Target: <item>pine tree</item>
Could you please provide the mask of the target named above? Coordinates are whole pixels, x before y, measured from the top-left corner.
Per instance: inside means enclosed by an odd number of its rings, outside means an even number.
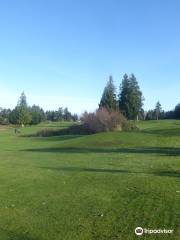
[[[158,101],[156,104],[155,108],[156,118],[158,120],[159,120],[159,116],[160,116],[162,110],[160,102]]]
[[[143,100],[142,93],[139,86],[135,76],[134,74],[131,74],[129,78],[127,74],[126,73],[123,77],[123,78],[122,82],[120,86],[119,101],[119,108],[124,114],[128,119],[138,119],[139,112],[141,111],[143,104]]]
[[[27,106],[27,101],[26,96],[24,92],[24,90],[21,94],[19,99],[18,102],[17,106],[25,108],[27,108],[28,104]]]
[[[122,82],[120,86],[119,101],[119,108],[122,113],[128,118],[129,118],[130,101],[129,97],[130,93],[130,82],[127,74],[126,73],[123,77]]]
[[[178,104],[177,104],[174,111],[174,115],[176,119],[180,119],[180,103]]]
[[[110,76],[106,86],[104,89],[101,100],[99,106],[100,108],[103,107],[110,111],[112,110],[116,110],[117,108],[116,91],[116,89],[114,85],[112,76]]]
[[[32,117],[30,113],[30,111],[28,107],[26,97],[24,92],[23,91],[18,101],[16,108],[15,107],[14,112],[13,114],[15,123],[21,125],[29,124],[31,121]]]
[[[71,114],[68,109],[67,106],[64,110],[63,115],[64,120],[66,121],[70,121],[72,118]]]

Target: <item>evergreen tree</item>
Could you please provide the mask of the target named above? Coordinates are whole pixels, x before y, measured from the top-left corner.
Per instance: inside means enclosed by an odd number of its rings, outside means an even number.
[[[146,120],[155,120],[156,119],[156,115],[155,110],[148,110],[146,116]]]
[[[176,119],[180,119],[180,103],[178,104],[177,104],[174,111],[174,115]]]
[[[78,121],[78,115],[77,114],[73,114],[72,116],[72,120],[75,122]]]
[[[160,102],[159,101],[156,103],[155,110],[156,116],[156,120],[159,120],[160,115],[162,110]]]
[[[110,76],[106,86],[104,89],[104,92],[103,92],[101,100],[99,105],[100,109],[101,107],[105,107],[106,109],[110,111],[112,110],[116,110],[117,108],[116,91],[116,89],[114,85],[112,76]]]
[[[6,125],[4,124],[9,124],[9,120],[11,112],[11,110],[10,109],[0,108],[0,124]]]
[[[63,108],[61,106],[58,110],[58,120],[61,121],[63,120]]]
[[[139,86],[135,76],[134,74],[131,74],[129,78],[127,74],[126,73],[123,77],[123,79],[120,87],[119,100],[119,108],[122,113],[129,119],[138,119],[139,112],[141,111],[143,104],[143,100],[142,93]]]
[[[119,101],[119,108],[122,113],[128,118],[129,118],[130,106],[131,103],[130,102],[129,95],[130,97],[130,82],[127,74],[126,73],[123,77],[122,82],[120,86]]]
[[[27,108],[28,107],[27,102],[26,96],[24,92],[22,92],[17,104],[17,106],[24,108]]]
[[[38,106],[34,105],[28,110],[30,110],[31,118],[31,124],[38,124],[43,121],[45,120],[45,115],[43,109]]]
[[[64,110],[63,115],[63,117],[65,121],[69,121],[73,119],[72,118],[71,114],[68,109],[67,106]]]
[[[32,118],[30,112],[29,108],[28,107],[26,97],[24,93],[25,92],[23,92],[20,97],[18,101],[18,103],[14,110],[13,109],[11,119],[15,124],[22,125],[28,124],[30,123]]]

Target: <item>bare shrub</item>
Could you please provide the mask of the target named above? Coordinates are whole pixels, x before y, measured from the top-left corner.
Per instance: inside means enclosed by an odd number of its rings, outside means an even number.
[[[99,132],[112,131],[116,129],[122,129],[125,124],[127,121],[123,115],[119,112],[115,111],[109,111],[105,108],[101,108],[97,110],[93,113],[88,113],[86,112],[83,114],[82,119],[81,119],[86,128],[91,130],[91,131],[95,133]]]

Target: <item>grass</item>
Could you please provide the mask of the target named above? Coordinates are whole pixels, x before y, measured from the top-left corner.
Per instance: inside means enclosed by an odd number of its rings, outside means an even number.
[[[133,230],[138,226],[155,229],[160,228],[174,229],[174,233],[170,235],[145,235],[140,239],[180,239],[180,121],[169,120],[171,121],[156,121],[142,122],[138,124],[141,131],[137,132],[118,132],[106,133],[84,136],[73,135],[42,138],[38,137],[25,137],[15,136],[12,128],[0,131],[0,239],[5,240],[113,240],[121,239],[126,240],[138,239]],[[22,134],[31,134],[48,127],[54,129],[66,127],[68,123],[47,123],[32,127],[28,127],[21,130]]]

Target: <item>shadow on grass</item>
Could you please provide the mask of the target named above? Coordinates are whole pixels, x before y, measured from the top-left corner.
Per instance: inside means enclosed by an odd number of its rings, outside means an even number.
[[[59,171],[76,172],[84,172],[101,173],[108,173],[115,174],[113,173],[120,174],[148,174],[152,175],[159,176],[173,177],[180,178],[180,172],[174,170],[170,171],[163,171],[161,170],[153,172],[148,172],[132,171],[120,169],[113,169],[97,168],[93,168],[79,167],[75,167],[72,166],[68,167],[41,167],[42,169],[46,169],[55,171]]]
[[[159,172],[155,172],[154,175],[159,176],[160,176],[175,177],[180,178],[180,171],[157,171]]]
[[[94,134],[95,132],[87,128],[85,125],[81,124],[74,124],[64,128],[57,128],[53,129],[47,128],[42,129],[39,131],[35,133],[21,135],[21,137],[52,137],[56,136],[75,135],[87,135]]]
[[[149,130],[151,129],[147,130],[142,130],[142,132],[150,134],[153,134],[167,136],[180,136],[180,128],[171,128],[167,129],[155,129]]]
[[[23,233],[21,234],[22,233],[17,233],[12,231],[8,231],[0,230],[0,234],[3,234],[1,235],[5,237],[1,238],[3,239],[1,240],[6,239],[12,240],[10,239],[15,240],[39,240],[41,239],[37,237],[33,237],[28,234]]]
[[[99,168],[101,169],[96,168],[92,168],[76,167],[42,167],[40,168],[46,169],[58,171],[63,171],[78,172],[87,172],[102,173],[131,173],[127,170],[113,169],[109,169]]]
[[[170,156],[180,156],[180,148],[166,147],[155,147],[143,148],[145,147],[139,148],[95,148],[88,148],[80,147],[82,148],[72,147],[61,147],[57,148],[53,147],[51,148],[37,148],[21,150],[22,151],[34,152],[51,153],[69,153],[67,154],[75,153],[79,154],[93,153],[124,153],[129,154],[127,153],[138,154],[156,154]]]
[[[37,140],[44,141],[42,140],[47,141],[64,141],[78,138],[84,136],[82,135],[61,135],[63,136],[59,136],[45,137],[34,137],[35,140]]]

